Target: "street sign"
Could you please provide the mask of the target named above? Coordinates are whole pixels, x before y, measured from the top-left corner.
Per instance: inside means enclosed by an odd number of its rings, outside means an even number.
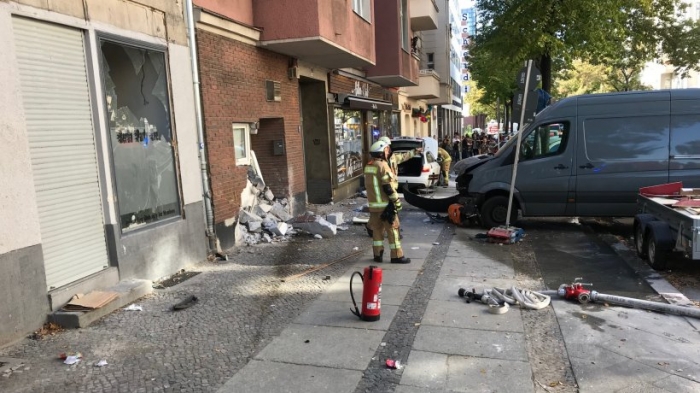
[[[530,91],[527,95],[526,106],[524,116],[524,123],[531,123],[534,119],[536,113],[538,101],[538,93],[535,91]],[[520,91],[515,94],[513,105],[513,114],[520,114],[522,109],[522,104],[526,97],[524,92]]]
[[[541,80],[541,73],[537,68],[533,66],[532,68],[529,85],[530,90],[533,90],[537,88],[539,83]],[[519,72],[517,78],[517,82],[519,90],[522,91],[525,89],[527,74],[527,67],[523,67]]]

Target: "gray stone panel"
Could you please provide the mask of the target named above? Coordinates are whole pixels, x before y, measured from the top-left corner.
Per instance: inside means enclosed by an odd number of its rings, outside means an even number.
[[[391,323],[393,318],[398,310],[398,306],[394,306],[382,304],[381,309],[380,320],[376,321],[363,321],[351,312],[351,303],[347,306],[337,302],[319,300],[314,303],[293,322],[308,325],[325,326],[346,327],[360,329],[366,329],[386,331]],[[361,298],[356,298],[358,310],[362,312]]]
[[[520,309],[516,307],[512,307],[507,313],[499,315],[491,314],[488,310],[488,306],[480,302],[474,302],[469,304],[456,302],[431,300],[423,317],[422,325],[431,325],[444,327],[463,328],[491,331],[498,331],[523,332],[523,322]]]
[[[111,227],[108,231],[112,236],[108,243],[111,250],[110,255],[116,255],[121,279],[135,278],[140,279],[158,279],[172,274],[183,268],[205,260],[207,249],[207,240],[204,234],[205,225],[202,201],[188,205],[184,207],[185,219],[164,222],[135,231],[120,235],[118,228]]]
[[[410,353],[406,367],[401,378],[401,385],[407,385],[427,389],[427,391],[440,391],[445,389],[447,383],[448,361],[448,355],[430,352],[416,351],[415,350]]]
[[[40,327],[45,321],[50,308],[47,293],[42,246],[35,245],[0,255],[0,347],[16,340],[28,333]]]
[[[535,391],[532,380],[532,374],[529,363],[518,361],[476,358],[471,357],[449,356],[448,365],[449,372],[448,376],[447,389],[457,392],[474,393],[489,393],[493,392],[506,393],[526,393]]]
[[[349,307],[352,303],[349,291],[349,283],[344,281],[337,281],[331,284],[319,298],[319,300],[345,303]],[[381,295],[382,305],[401,305],[410,288],[409,286],[388,285],[386,282],[382,286],[382,291]],[[357,302],[361,299],[363,287],[361,281],[355,279],[353,283],[355,297]]]
[[[414,345],[414,350],[430,351],[444,354],[470,356],[497,359],[527,361],[528,357],[526,350],[525,338],[522,333],[494,332],[479,330],[452,328],[441,327],[425,325],[421,325],[416,337]]]
[[[360,329],[302,325],[291,324],[255,357],[257,359],[336,368],[342,368],[361,371],[365,369],[380,344],[385,332],[366,329]]]
[[[272,392],[287,393],[303,392],[308,393],[318,393],[335,392],[340,393],[353,392],[362,375],[360,371],[356,371],[273,362],[259,361],[253,360],[216,392],[221,393],[268,393]]]

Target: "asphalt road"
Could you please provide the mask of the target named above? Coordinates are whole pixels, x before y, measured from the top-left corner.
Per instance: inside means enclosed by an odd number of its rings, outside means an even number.
[[[526,231],[527,241],[531,242],[544,282],[549,289],[556,289],[563,283],[569,283],[579,276],[585,282],[594,284],[589,288],[599,292],[643,299],[653,297],[655,293],[648,284],[602,237],[612,235],[619,240],[619,245],[624,245],[633,250],[633,242],[632,219],[568,219],[564,218],[548,219],[523,219],[516,224]],[[671,260],[668,270],[658,272],[677,289],[692,301],[700,302],[700,264],[678,255]]]
[[[527,241],[531,242],[545,285],[550,289],[556,289],[563,283],[571,283],[576,278],[582,278],[582,282],[594,284],[589,289],[604,293],[643,299],[651,297],[656,294],[646,281],[642,278],[606,243],[587,225],[581,225],[578,220],[566,219],[532,219],[520,221],[517,225],[525,230]]]

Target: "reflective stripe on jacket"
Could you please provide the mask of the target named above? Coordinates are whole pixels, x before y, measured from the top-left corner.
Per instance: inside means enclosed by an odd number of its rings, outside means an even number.
[[[374,159],[367,164],[364,169],[365,182],[365,186],[367,193],[368,204],[370,212],[382,212],[388,204],[390,198],[385,192],[382,186],[389,183],[395,191],[393,184],[395,181],[395,177],[387,161],[380,159]],[[395,193],[391,196],[398,196]]]

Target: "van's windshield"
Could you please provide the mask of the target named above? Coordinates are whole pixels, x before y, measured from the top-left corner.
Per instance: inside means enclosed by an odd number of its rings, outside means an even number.
[[[494,156],[498,157],[503,154],[505,154],[504,152],[509,149],[512,145],[516,143],[517,139],[517,134],[513,134],[510,138],[502,147],[498,149]]]

